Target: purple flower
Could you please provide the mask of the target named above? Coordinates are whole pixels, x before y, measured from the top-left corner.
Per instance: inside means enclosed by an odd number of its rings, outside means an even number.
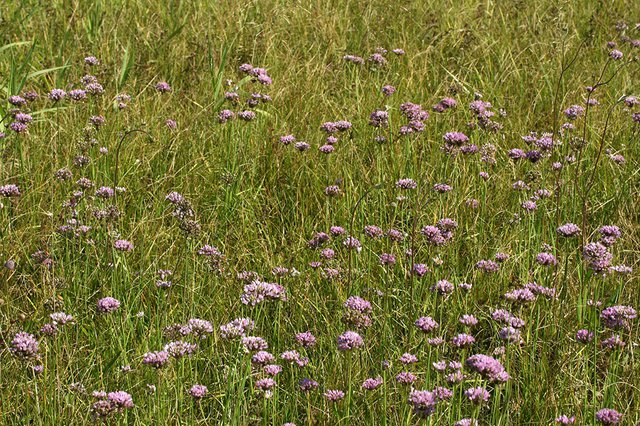
[[[572,223],[567,223],[557,228],[557,233],[561,236],[567,238],[576,236],[580,234],[581,232],[580,228],[576,225]]]
[[[97,309],[98,313],[109,313],[113,312],[119,308],[120,303],[117,299],[110,297],[106,297],[101,299],[97,301]]]
[[[540,252],[536,257],[536,262],[541,265],[544,266],[555,266],[557,263],[556,258],[550,253],[544,252]]]
[[[606,246],[598,242],[595,243],[590,243],[584,246],[583,252],[583,256],[587,263],[590,270],[591,269],[598,274],[606,271],[610,265],[613,255],[608,251]]]
[[[450,282],[446,280],[439,280],[431,287],[431,291],[435,291],[442,295],[451,294],[454,290],[454,285]]]
[[[469,347],[475,343],[475,339],[474,337],[470,335],[465,333],[462,333],[455,336],[451,339],[451,345],[457,348],[462,348]]]
[[[209,389],[205,386],[200,384],[195,384],[189,389],[188,394],[192,396],[195,399],[199,399],[204,398],[207,394]]]
[[[412,179],[406,178],[405,179],[401,179],[396,182],[396,187],[402,189],[414,189],[417,187],[417,183]]]
[[[498,272],[500,268],[499,264],[493,261],[489,260],[481,260],[476,263],[474,267],[479,270],[486,273],[493,273]]]
[[[623,55],[624,54],[620,51],[615,49],[609,52],[609,56],[614,60],[618,60],[622,59]]]
[[[376,389],[382,385],[383,381],[382,377],[377,376],[379,377],[373,378],[369,378],[365,379],[361,386],[363,389],[371,391]]]
[[[399,358],[399,362],[406,365],[416,363],[418,362],[418,358],[414,355],[409,353],[405,353]]]
[[[161,81],[156,84],[155,87],[158,92],[163,93],[171,92],[172,90],[171,86],[166,82],[165,81]]]
[[[390,96],[396,92],[396,88],[394,86],[390,85],[386,85],[382,87],[381,92],[386,96]]]
[[[324,394],[325,398],[330,401],[332,402],[336,402],[341,400],[345,397],[345,393],[343,391],[339,390],[327,390]]]
[[[388,125],[388,121],[389,115],[387,111],[380,110],[376,110],[370,114],[370,119],[369,124],[374,127],[387,127]]]
[[[296,140],[295,136],[290,134],[289,135],[281,136],[279,139],[280,143],[286,146],[286,145],[290,145],[290,144],[295,142]]]
[[[306,332],[299,333],[295,336],[297,343],[306,348],[309,348],[315,346],[316,342],[316,338],[315,337],[311,332],[308,331]]]
[[[169,356],[168,352],[164,351],[158,351],[154,352],[148,352],[143,355],[142,363],[151,366],[155,368],[160,368],[164,366],[169,360]]]
[[[417,416],[425,418],[434,413],[438,402],[438,400],[434,393],[429,391],[423,390],[412,390],[409,395],[409,402],[413,407],[414,412]]]
[[[347,331],[338,337],[337,340],[338,349],[341,351],[344,351],[361,348],[364,344],[362,337],[357,333],[353,331]]]
[[[416,320],[414,324],[417,327],[422,331],[426,333],[428,333],[438,329],[439,325],[433,318],[429,317],[421,317]]]
[[[597,412],[595,416],[596,420],[604,425],[609,425],[618,424],[622,419],[622,414],[613,409],[607,408],[603,408]]]
[[[623,328],[630,328],[630,322],[637,317],[636,311],[631,306],[617,305],[616,306],[612,306],[605,309],[601,312],[600,317],[603,321],[606,327],[614,329]]]
[[[401,372],[397,374],[395,378],[398,383],[403,384],[413,384],[416,380],[417,382],[417,378],[413,373],[404,371],[406,372]]]
[[[261,391],[267,391],[274,388],[276,384],[275,380],[271,378],[262,378],[264,379],[257,380],[255,383],[255,388]]]
[[[268,349],[268,343],[263,338],[255,336],[245,336],[241,338],[241,342],[246,351],[259,351]]]
[[[171,357],[178,359],[183,357],[192,355],[195,351],[197,349],[197,345],[179,340],[170,342],[164,346],[163,350],[167,352]]]
[[[480,387],[472,388],[467,389],[464,393],[467,398],[474,404],[481,404],[488,401],[490,397],[490,393],[484,388]]]
[[[575,423],[575,416],[569,417],[565,415],[562,415],[554,419],[555,423],[557,423],[563,425],[571,425]]]
[[[116,240],[114,244],[114,248],[119,251],[128,252],[132,251],[134,247],[132,243],[126,240],[119,239],[121,240]]]
[[[16,197],[20,195],[20,191],[17,185],[12,184],[8,184],[6,185],[0,186],[0,196],[7,197]]]
[[[318,382],[308,378],[304,378],[299,381],[299,384],[301,391],[306,392],[316,389],[319,385]]]
[[[238,118],[244,121],[251,121],[255,119],[256,117],[256,113],[252,111],[248,110],[244,110],[246,111],[241,111],[237,113]]]
[[[118,409],[129,408],[134,407],[132,396],[128,393],[124,391],[117,391],[115,392],[109,392],[107,395],[108,400],[115,405]]]
[[[465,363],[469,368],[478,373],[486,379],[491,381],[506,382],[509,378],[509,376],[500,362],[495,358],[482,354],[475,354],[466,359]]]
[[[581,343],[588,343],[592,341],[594,337],[594,333],[588,330],[584,329],[581,329],[577,331],[576,336],[576,340]]]
[[[238,337],[244,336],[246,332],[254,329],[255,325],[254,321],[248,318],[237,318],[230,322],[221,326],[220,327],[221,337],[224,339],[232,339]]]
[[[48,95],[49,99],[55,102],[59,101],[65,98],[66,97],[66,93],[64,90],[55,88],[53,89],[52,89]]]
[[[24,332],[20,332],[16,334],[11,342],[11,346],[9,349],[12,354],[17,357],[25,360],[38,358],[39,343],[35,337],[31,334]]]

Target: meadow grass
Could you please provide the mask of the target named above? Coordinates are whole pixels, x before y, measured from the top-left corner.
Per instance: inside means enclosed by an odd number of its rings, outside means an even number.
[[[628,97],[640,94],[638,52],[640,4],[626,1],[315,1],[52,1],[18,0],[0,4],[0,185],[8,195],[0,199],[0,289],[0,424],[160,424],[410,424],[453,425],[464,417],[485,425],[551,425],[559,415],[576,416],[576,424],[608,424],[595,414],[605,407],[617,410],[626,426],[640,422],[638,324],[634,313],[612,326],[604,317],[607,306],[640,306],[636,271],[621,274],[607,267],[638,265],[638,222],[640,106]],[[237,318],[251,318],[256,326],[246,334],[264,338],[283,371],[273,378],[278,385],[265,394],[255,384],[266,376],[237,338],[226,339],[219,327]],[[443,360],[464,363],[473,354],[493,355],[511,376],[505,383],[483,377],[465,364],[462,383],[450,383],[432,364]],[[195,352],[156,369],[142,362],[148,352],[161,351],[172,339],[198,344]],[[46,99],[52,89],[79,90],[86,74],[94,75],[105,91],[80,102]],[[274,294],[252,307],[240,298],[249,282],[237,276],[253,270]],[[480,152],[471,155],[441,150],[447,132],[464,132]],[[166,328],[196,318],[211,322],[213,333],[169,337]],[[10,97],[32,90],[41,96],[19,108],[33,117],[26,132],[14,131],[20,119]],[[432,391],[440,386],[452,390],[452,397],[429,404],[409,404],[412,389]],[[318,249],[308,242],[338,225],[362,243],[359,251],[346,248],[344,236],[334,235]],[[555,291],[555,296],[517,302],[508,297],[533,282]],[[337,132],[334,153],[319,152],[328,135],[319,126],[341,120],[352,122],[350,130]],[[422,230],[444,218],[454,219],[455,229],[436,245]],[[405,102],[420,104],[431,115],[406,134]],[[365,343],[360,349],[338,350],[337,337],[349,329],[360,333]],[[15,335],[24,330],[39,341],[38,355],[16,349]],[[74,316],[54,337],[41,330],[55,312]],[[245,62],[266,70],[274,84],[263,85],[238,69]],[[136,406],[126,409],[94,391],[128,391]],[[496,309],[507,309],[525,322],[509,330],[493,317]],[[219,121],[220,110],[254,110],[256,119]],[[366,236],[365,226],[399,230],[401,241]],[[476,386],[488,389],[490,399],[475,406],[463,392]],[[542,151],[540,161],[510,159],[512,148]],[[440,324],[437,330],[425,336],[413,323],[428,315]],[[497,253],[508,253],[497,272],[483,272],[479,260],[494,260]],[[372,303],[360,313],[343,306],[351,295]],[[561,238],[558,226],[574,222],[582,231],[575,238]],[[97,302],[109,296],[121,304],[111,313],[98,313]],[[314,347],[302,348],[294,336],[308,330],[318,339]],[[303,153],[279,140],[289,134],[311,146]],[[253,92],[268,94],[272,100],[249,108],[245,102]],[[388,126],[372,127],[370,113],[386,110]],[[461,332],[474,336],[475,343],[458,349],[453,338]],[[599,241],[606,252],[594,261],[584,249]],[[457,106],[438,113],[431,108],[444,98],[455,99]],[[453,292],[441,295],[433,286],[443,279],[455,284]],[[281,360],[280,353],[298,350],[301,366]],[[602,240],[605,224],[618,226],[622,236]],[[362,390],[363,380],[381,377],[384,383],[373,391]],[[195,383],[207,386],[207,395],[196,399],[188,393]],[[367,60],[379,48],[386,49],[384,66]],[[415,375],[414,384],[400,384],[395,377],[403,371]],[[318,389],[301,392],[300,379],[317,380]],[[341,390],[345,397],[334,403],[324,396],[326,390]],[[469,327],[458,322],[462,314],[474,315],[479,324]],[[576,341],[580,328],[595,333],[587,344]],[[492,105],[479,113],[468,106],[479,99]],[[413,179],[416,189],[398,189],[399,179]],[[555,263],[544,267],[538,253],[552,253]],[[572,104],[584,107],[574,120],[565,112]],[[117,239],[133,243],[131,252],[115,248]],[[116,188],[114,196],[100,198],[99,187]],[[403,353],[415,354],[419,362],[402,365]],[[601,345],[616,334],[625,346]],[[430,269],[422,278],[413,272],[415,263]],[[344,55],[362,56],[364,64],[345,62]],[[231,90],[239,93],[240,104],[224,99]],[[453,189],[442,194],[432,188],[443,182]],[[393,254],[393,264],[381,265],[381,254]],[[198,254],[208,244],[223,254]],[[398,89],[389,97],[380,92],[386,84]],[[164,94],[155,85],[165,80],[172,89]],[[20,195],[11,197],[5,185],[17,185]],[[93,116],[105,116],[104,125],[89,124]],[[100,59],[98,65],[84,64],[90,54]],[[336,197],[325,194],[330,185],[340,188]],[[89,179],[94,186],[81,188],[79,178]],[[166,200],[175,191],[187,201]],[[157,270],[172,270],[172,276],[160,278]],[[171,288],[158,288],[157,281],[171,281]],[[535,148],[550,140],[552,149]],[[444,345],[427,340],[442,336]],[[538,132],[528,144],[523,137]]]

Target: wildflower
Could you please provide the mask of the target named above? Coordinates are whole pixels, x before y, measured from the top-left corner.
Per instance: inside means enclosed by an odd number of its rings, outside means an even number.
[[[128,252],[132,251],[134,247],[132,243],[126,240],[125,240],[119,239],[121,240],[116,240],[114,244],[114,248],[119,251],[124,251]]]
[[[381,91],[386,97],[390,96],[396,92],[396,88],[394,86],[390,85],[386,85],[382,87]]]
[[[416,320],[414,324],[417,327],[422,331],[426,333],[428,333],[438,329],[439,325],[433,318],[429,317],[421,317]]]
[[[338,349],[341,351],[344,351],[361,348],[364,344],[362,337],[358,333],[351,331],[347,331],[338,337],[337,340]]]
[[[371,391],[376,389],[382,385],[383,381],[382,377],[377,376],[379,377],[373,378],[369,378],[365,379],[361,386],[363,389]]]
[[[544,266],[555,266],[557,263],[556,259],[551,253],[541,252],[536,257],[536,262],[541,265]]]
[[[588,343],[593,340],[594,336],[594,333],[590,331],[585,329],[582,329],[577,331],[576,336],[576,340],[581,343]]]
[[[418,358],[414,355],[409,353],[405,353],[399,358],[399,362],[406,365],[416,363],[418,362]]]
[[[241,342],[246,351],[259,351],[268,349],[268,343],[263,338],[255,336],[245,336],[241,338]]]
[[[437,405],[438,401],[435,395],[431,392],[424,390],[412,390],[409,395],[409,403],[413,406],[413,410],[416,415],[420,417],[425,418],[434,413]]]
[[[299,384],[301,391],[306,392],[316,389],[319,385],[319,383],[311,379],[307,378],[304,378],[299,381]]]
[[[183,357],[192,355],[196,351],[197,345],[179,340],[170,342],[164,346],[163,350],[167,352],[171,357],[178,359]]]
[[[557,228],[557,233],[561,236],[567,238],[576,236],[580,234],[581,232],[580,228],[576,225],[572,223],[567,223]]]
[[[101,299],[97,301],[97,309],[98,313],[109,313],[113,312],[119,308],[120,303],[117,299],[110,297],[106,297]]]
[[[244,121],[251,121],[255,119],[256,117],[256,113],[252,111],[246,110],[245,111],[241,111],[237,113],[238,118]]]
[[[198,399],[204,398],[207,394],[209,389],[205,386],[200,384],[195,384],[189,389],[188,394],[197,400]]]
[[[600,317],[603,321],[606,327],[614,329],[623,328],[629,328],[631,320],[635,319],[637,316],[636,310],[629,306],[619,305],[612,306],[605,309],[601,312]]]
[[[36,338],[31,334],[24,332],[20,332],[16,334],[11,342],[10,352],[17,357],[25,360],[30,359],[34,359],[38,358],[39,344]]]
[[[469,357],[465,362],[468,367],[481,375],[486,379],[491,381],[506,382],[509,378],[509,376],[500,362],[494,358],[483,354],[476,354]]]
[[[327,390],[324,394],[325,398],[330,401],[332,402],[336,402],[341,400],[345,397],[345,393],[343,391],[339,390]]]
[[[575,423],[575,416],[569,417],[565,415],[562,415],[554,419],[555,423],[557,423],[563,425],[571,425]]]
[[[485,388],[479,387],[474,388],[470,388],[465,391],[465,395],[472,403],[477,404],[481,404],[488,401],[490,397],[489,392]]]
[[[417,382],[417,378],[413,373],[409,372],[399,372],[401,373],[397,374],[395,378],[398,383],[403,384],[413,384],[416,380]]]
[[[143,355],[142,363],[151,366],[155,368],[160,368],[164,366],[169,360],[169,353],[165,351],[158,351],[156,352],[148,352]]]
[[[255,325],[254,321],[248,318],[237,318],[230,322],[221,326],[220,327],[221,337],[224,339],[232,339],[238,337],[244,336],[246,332],[254,329]]]
[[[613,409],[607,408],[603,408],[596,413],[595,417],[597,421],[604,425],[609,425],[618,424],[622,419],[622,414]]]
[[[610,265],[611,260],[613,256],[602,243],[597,242],[586,244],[583,250],[583,256],[587,263],[590,270],[591,269],[598,274],[606,271]]]
[[[166,82],[165,81],[161,81],[156,84],[155,87],[158,92],[163,93],[171,92],[172,90],[171,86]]]
[[[65,98],[67,94],[64,90],[60,89],[52,89],[48,95],[49,99],[55,102],[59,101]]]
[[[17,185],[12,184],[8,184],[6,185],[0,186],[0,196],[7,197],[16,197],[20,195],[20,191]]]
[[[462,333],[455,336],[451,339],[451,343],[454,347],[459,348],[469,347],[475,343],[475,339],[474,337],[470,335],[465,333]]]
[[[499,264],[493,261],[489,260],[481,260],[476,263],[474,267],[479,270],[486,273],[493,273],[498,272],[500,268]]]

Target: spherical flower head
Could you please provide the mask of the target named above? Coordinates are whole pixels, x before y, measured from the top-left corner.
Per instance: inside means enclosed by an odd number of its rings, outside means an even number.
[[[195,351],[197,349],[197,345],[182,341],[173,341],[165,345],[163,349],[165,351],[172,357],[178,359],[183,357],[192,355]]]
[[[20,195],[20,191],[17,185],[12,184],[8,184],[6,185],[0,186],[0,196],[7,197],[16,197]]]
[[[442,183],[436,183],[433,188],[435,192],[442,193],[450,192],[453,188],[449,185]]]
[[[255,119],[256,117],[256,113],[252,111],[248,110],[244,110],[246,111],[241,111],[237,113],[238,118],[244,121],[251,121]]]
[[[134,407],[132,396],[128,393],[124,391],[118,391],[114,392],[109,392],[107,395],[107,399],[119,409],[132,408]]]
[[[11,105],[21,107],[26,105],[27,104],[27,100],[21,96],[17,95],[13,95],[8,98],[8,101]]]
[[[337,185],[329,185],[331,186],[327,186],[324,191],[325,195],[330,196],[336,196],[341,194],[341,190],[339,186]]]
[[[395,265],[396,261],[395,255],[387,253],[381,253],[379,257],[380,264],[384,266],[391,266]]]
[[[36,338],[31,334],[24,332],[18,332],[14,337],[11,342],[10,352],[15,356],[21,359],[27,360],[28,359],[36,359],[38,356],[39,344]]]
[[[539,264],[543,266],[554,266],[558,263],[554,255],[553,254],[545,252],[540,252],[536,257],[536,262]]]
[[[477,426],[478,424],[477,420],[468,418],[465,418],[458,421],[453,425],[456,426]]]
[[[431,291],[435,291],[440,294],[442,295],[446,295],[452,293],[454,290],[454,284],[446,280],[439,280],[431,287]]]
[[[288,145],[295,142],[296,140],[295,136],[290,134],[289,135],[281,136],[279,139],[280,143],[284,145]]]
[[[160,81],[162,82],[158,82],[155,86],[156,90],[161,93],[167,93],[172,91],[172,89],[170,85],[166,82],[164,81]]]
[[[465,364],[472,370],[478,373],[488,380],[493,381],[503,382],[507,381],[509,377],[501,363],[493,357],[482,354],[475,354],[466,359]]]
[[[469,347],[475,343],[475,339],[474,337],[470,335],[465,333],[462,333],[455,336],[451,339],[451,343],[453,347],[460,348],[464,348]]]
[[[469,141],[469,137],[465,134],[461,132],[448,132],[443,136],[444,142],[450,145],[459,146]]]
[[[612,306],[605,309],[601,312],[600,317],[603,321],[606,327],[614,329],[623,328],[630,328],[630,322],[637,317],[637,313],[635,309],[630,306],[616,305],[617,306]]]
[[[606,271],[610,265],[612,254],[608,252],[607,247],[599,242],[586,244],[583,250],[583,258],[588,262],[588,267],[597,273],[601,273]]]
[[[114,248],[119,251],[126,252],[130,252],[132,251],[134,247],[132,243],[126,240],[125,240],[119,239],[121,240],[116,240],[114,243]]]
[[[426,418],[434,412],[435,412],[436,406],[438,402],[436,395],[432,392],[424,390],[412,390],[409,395],[409,402],[413,407],[414,413],[420,417]]]
[[[415,321],[414,325],[419,328],[422,332],[428,333],[438,329],[439,325],[433,318],[429,317],[420,317]]]
[[[328,390],[324,393],[324,397],[328,400],[332,402],[337,402],[341,400],[345,397],[345,393],[343,391],[339,390]]]
[[[113,312],[119,308],[120,302],[116,299],[112,297],[107,297],[100,299],[97,303],[97,309],[98,313],[109,313]]]
[[[295,337],[297,342],[303,347],[308,348],[315,346],[316,342],[316,338],[311,332],[307,331],[307,332],[298,333]]]
[[[209,334],[213,333],[213,325],[208,321],[202,319],[196,318],[192,318],[187,322],[187,326],[191,331],[192,334],[201,339],[206,338]]]
[[[348,309],[356,311],[362,313],[372,313],[372,306],[370,302],[358,296],[350,296],[344,303],[344,307]]]
[[[188,394],[194,398],[195,399],[199,399],[204,398],[207,394],[209,389],[205,386],[200,384],[195,384],[189,389]]]
[[[368,59],[369,62],[375,65],[382,66],[386,65],[387,61],[385,57],[382,54],[378,53],[373,53]]]
[[[88,56],[84,58],[84,62],[86,65],[93,66],[99,65],[100,62],[99,61],[95,56]]]
[[[392,95],[396,92],[396,88],[394,86],[390,85],[386,85],[382,87],[381,92],[387,97]]]
[[[168,352],[164,351],[158,351],[154,352],[148,352],[144,354],[142,362],[143,364],[151,366],[155,368],[162,368],[169,360],[169,356]]]
[[[221,110],[218,114],[218,121],[221,123],[226,123],[226,122],[235,118],[235,114],[232,110],[224,109],[226,110]]]
[[[395,378],[398,383],[406,385],[408,384],[412,384],[417,381],[417,378],[413,373],[404,371],[406,372],[401,372],[397,374]]]
[[[470,388],[466,390],[464,394],[472,403],[477,404],[481,404],[488,401],[490,397],[490,393],[484,388],[480,387]]]
[[[319,383],[311,379],[307,378],[304,378],[299,381],[299,386],[301,390],[301,391],[306,392],[316,389],[319,385]]]
[[[362,249],[360,241],[356,238],[350,236],[345,239],[343,243],[346,248],[351,249],[355,249],[359,252]]]
[[[495,262],[491,260],[481,260],[476,263],[474,267],[479,270],[486,273],[495,273],[499,271],[500,269],[500,264]]]
[[[382,377],[377,376],[379,377],[373,378],[368,378],[364,380],[361,387],[364,389],[369,391],[374,390],[381,386],[383,384],[383,380]]]
[[[174,130],[177,129],[177,123],[175,120],[171,119],[167,119],[165,122],[165,124],[170,130]]]
[[[476,317],[472,315],[465,315],[467,314],[463,315],[459,318],[459,322],[464,325],[472,327],[478,324],[478,321]]]
[[[10,123],[9,128],[10,129],[14,131],[15,133],[22,134],[27,133],[28,129],[28,125],[24,123],[17,121],[13,121],[15,122]]]
[[[616,49],[614,49],[609,52],[609,54],[610,58],[616,61],[622,59],[623,57],[623,53],[620,51]]]
[[[567,223],[557,228],[557,233],[561,236],[567,238],[578,236],[581,232],[581,229],[575,224],[571,223]]]
[[[596,413],[595,417],[598,422],[604,425],[609,425],[618,424],[622,419],[622,414],[613,409],[607,408],[603,408]]]
[[[418,362],[418,358],[414,355],[410,353],[405,353],[399,358],[399,362],[406,365],[416,363]]]
[[[338,349],[341,351],[346,351],[360,348],[364,345],[364,341],[361,336],[357,333],[353,331],[347,331],[338,337],[337,340]]]
[[[251,361],[253,364],[264,365],[271,363],[275,361],[275,357],[270,353],[266,351],[257,351],[252,357]]]
[[[310,145],[306,142],[300,141],[301,142],[296,142],[294,146],[296,150],[302,152],[306,151],[310,149]]]
[[[79,89],[74,89],[76,90],[71,90],[68,94],[69,98],[75,101],[81,101],[86,100],[87,96],[87,94],[85,90]]]
[[[565,415],[562,415],[554,419],[555,423],[563,425],[570,425],[575,424],[575,416],[569,417]]]
[[[375,110],[370,115],[370,119],[369,124],[374,127],[387,127],[388,123],[389,115],[387,111],[381,110]]]
[[[430,271],[427,265],[423,264],[414,264],[412,269],[412,273],[418,277],[422,277],[427,274],[426,273],[430,272]]]
[[[412,179],[408,178],[403,178],[405,179],[401,179],[396,182],[395,186],[400,189],[408,189],[406,190],[418,188],[417,187],[417,183]]]
[[[585,113],[585,108],[579,105],[572,105],[564,111],[563,112],[566,117],[570,120],[574,120],[581,116]]]
[[[61,89],[53,88],[48,95],[48,98],[53,101],[56,102],[64,99],[67,95],[65,91]]]
[[[241,338],[241,342],[246,351],[257,351],[264,350],[268,349],[268,343],[263,338],[256,336],[246,336]]]
[[[65,325],[69,323],[72,323],[74,320],[73,316],[65,313],[66,312],[56,312],[51,314],[50,315],[50,320],[51,318],[53,324],[58,325]]]

